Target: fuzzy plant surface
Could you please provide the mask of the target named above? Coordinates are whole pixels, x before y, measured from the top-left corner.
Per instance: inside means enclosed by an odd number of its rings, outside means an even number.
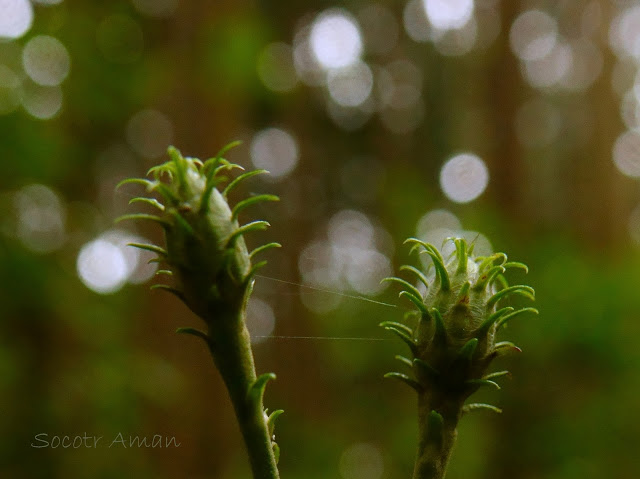
[[[267,382],[276,377],[271,372],[257,376],[248,331],[245,324],[247,303],[252,290],[255,272],[267,261],[253,263],[255,256],[280,244],[268,243],[249,252],[245,242],[245,235],[266,229],[269,225],[266,221],[255,221],[241,225],[238,218],[246,208],[261,202],[279,200],[275,195],[256,195],[239,201],[232,207],[227,199],[242,181],[267,171],[257,170],[245,172],[231,180],[230,171],[243,168],[224,159],[223,155],[238,143],[231,143],[214,157],[204,161],[183,156],[174,146],[168,149],[169,161],[150,170],[147,178],[133,178],[122,181],[117,187],[131,183],[143,185],[152,197],[135,197],[129,203],[144,203],[155,210],[155,214],[139,213],[124,215],[117,220],[153,221],[164,229],[164,246],[132,243],[131,246],[154,252],[163,267],[157,273],[170,279],[171,283],[151,286],[173,293],[203,320],[206,329],[180,328],[178,332],[193,335],[205,341],[228,390],[247,449],[254,479],[278,479],[277,465],[279,450],[273,435],[274,421],[283,412],[279,410],[268,415],[263,406],[263,395]]]
[[[510,296],[518,294],[534,301],[534,289],[525,285],[509,286],[504,275],[508,269],[516,268],[528,271],[527,266],[518,262],[508,262],[505,253],[497,253],[487,257],[472,257],[473,248],[462,238],[450,238],[456,249],[447,260],[435,246],[410,237],[405,243],[411,245],[411,251],[429,255],[431,263],[427,271],[406,264],[399,269],[412,277],[409,281],[395,276],[384,280],[398,283],[404,289],[399,293],[416,307],[417,325],[413,328],[399,322],[385,321],[380,325],[398,336],[409,348],[412,357],[396,356],[411,373],[392,372],[384,375],[402,381],[412,387],[418,394],[419,439],[413,479],[441,479],[445,477],[447,467],[457,434],[457,424],[464,413],[483,409],[500,412],[500,408],[487,404],[475,403],[465,404],[466,400],[481,387],[501,388],[495,380],[510,374],[506,371],[487,373],[490,364],[497,357],[521,349],[507,341],[497,342],[498,331],[510,320],[524,313],[538,314],[536,309],[528,307],[518,309],[500,304]],[[427,274],[433,267],[434,275]],[[425,288],[413,286],[420,283]],[[426,295],[420,291],[426,288]]]

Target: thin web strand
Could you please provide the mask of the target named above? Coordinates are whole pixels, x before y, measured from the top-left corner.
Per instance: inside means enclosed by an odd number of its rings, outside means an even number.
[[[399,308],[396,305],[379,301],[364,297],[321,288],[311,286],[302,284],[279,279],[261,275],[254,275],[257,277],[291,285],[309,289],[330,294],[332,294],[348,298],[353,299],[369,302],[375,304],[395,308]]]

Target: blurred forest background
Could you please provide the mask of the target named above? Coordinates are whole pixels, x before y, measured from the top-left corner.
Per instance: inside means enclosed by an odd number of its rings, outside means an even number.
[[[478,252],[503,251],[530,266],[531,273],[513,272],[510,280],[535,286],[540,317],[515,321],[502,335],[525,350],[497,364],[514,372],[502,391],[478,395],[504,409],[502,416],[480,413],[463,418],[448,478],[455,479],[640,478],[638,462],[640,371],[640,208],[640,4],[631,0],[453,0],[253,1],[119,0],[100,2],[65,0],[0,0],[0,478],[250,478],[246,457],[226,393],[202,343],[173,333],[178,326],[198,326],[198,320],[174,298],[148,289],[154,272],[145,255],[124,246],[137,238],[160,241],[159,230],[113,223],[139,189],[113,187],[126,176],[143,176],[174,143],[185,155],[208,158],[233,139],[244,141],[227,158],[248,167],[268,168],[273,175],[250,180],[234,199],[253,193],[275,193],[283,200],[251,212],[274,226],[254,243],[276,240],[285,246],[268,254],[269,264],[258,279],[248,315],[259,372],[275,371],[279,377],[267,390],[266,407],[285,409],[276,431],[283,479],[393,479],[410,477],[416,444],[415,396],[406,386],[382,379],[404,347],[376,327],[381,320],[400,320],[405,307],[380,280],[409,259],[401,241],[413,235],[438,243],[454,233],[476,241]],[[35,434],[104,436],[99,448],[31,448]],[[180,448],[107,448],[119,432],[127,436],[175,436]],[[307,336],[357,339],[282,339],[263,336]],[[356,297],[397,304],[395,309]]]

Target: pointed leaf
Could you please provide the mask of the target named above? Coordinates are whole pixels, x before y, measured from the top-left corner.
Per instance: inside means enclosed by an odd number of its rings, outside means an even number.
[[[156,253],[160,255],[161,256],[167,256],[167,251],[162,248],[158,246],[149,244],[133,243],[128,243],[127,246],[131,246],[140,249]]]
[[[121,181],[116,185],[115,189],[117,190],[122,186],[126,184],[139,184],[143,185],[149,189],[151,189],[155,184],[155,182],[142,178],[128,178]]]
[[[249,258],[251,259],[256,255],[262,252],[272,248],[279,248],[283,247],[279,243],[275,242],[271,242],[271,243],[266,244],[256,248],[249,254]]]
[[[522,295],[532,300],[535,300],[535,293],[534,289],[529,286],[523,285],[514,285],[516,286],[511,286],[499,291],[492,296],[487,302],[487,309],[492,308],[499,300],[508,295],[513,294],[517,294]]]
[[[413,366],[413,362],[410,359],[400,355],[395,355],[395,359],[401,362],[410,368],[414,367]]]
[[[387,282],[395,282],[403,286],[409,292],[414,296],[420,299],[420,302],[422,302],[422,296],[419,290],[414,286],[410,283],[403,279],[395,277],[387,277],[382,279],[380,283]]]
[[[280,201],[279,197],[274,195],[267,194],[263,194],[250,197],[237,203],[234,207],[232,211],[232,220],[236,219],[241,211],[248,207],[261,202],[268,201]]]
[[[175,220],[175,225],[181,229],[184,234],[194,236],[195,233],[192,227],[177,210],[171,209],[169,213]]]
[[[472,380],[467,380],[466,383],[467,384],[480,387],[485,386],[489,387],[487,386],[493,387],[499,390],[502,388],[495,382],[490,380],[482,379],[470,379]]]
[[[234,169],[239,169],[243,171],[244,171],[244,168],[240,165],[229,162],[221,157],[220,161],[220,165],[216,167],[213,171],[213,177],[217,176],[220,172],[225,171],[230,171]]]
[[[494,347],[494,353],[501,354],[505,354],[508,352],[522,352],[522,349],[517,346],[513,343],[508,341],[503,341],[498,343]]]
[[[444,259],[439,250],[433,244],[429,243],[424,243],[424,247],[429,251],[433,252],[444,265]]]
[[[274,434],[275,424],[276,419],[285,412],[281,409],[278,410],[274,411],[268,416],[267,421],[267,425],[270,437]]]
[[[404,374],[396,372],[389,372],[384,375],[385,378],[391,378],[399,380],[403,382],[415,390],[416,392],[421,393],[423,390],[422,386],[415,380]]]
[[[434,320],[435,324],[435,331],[433,340],[441,347],[446,345],[447,341],[447,336],[446,329],[443,318],[441,314],[438,309],[432,308],[430,312]]]
[[[421,246],[425,249],[428,249],[432,247],[432,245],[416,238],[411,237],[406,239],[403,243],[404,244],[411,244],[415,246]]]
[[[239,141],[235,141],[226,145],[214,156],[205,161],[203,165],[203,169],[207,170],[210,168],[214,168],[219,161],[222,160],[222,156],[227,152],[233,148],[238,146],[243,142]]]
[[[494,285],[497,283],[499,284],[501,289],[505,289],[510,286],[504,275],[500,274],[498,274],[494,279],[493,283]]]
[[[488,317],[480,326],[475,333],[476,337],[480,337],[488,333],[492,325],[498,321],[501,317],[513,311],[515,309],[512,307],[505,307],[495,312]]]
[[[123,215],[115,219],[115,223],[118,223],[122,221],[129,220],[147,220],[155,222],[159,224],[164,228],[167,228],[171,226],[169,222],[157,216],[148,214],[137,213],[135,214],[131,214]]]
[[[257,273],[258,270],[263,267],[269,262],[265,261],[261,261],[252,266],[249,272],[244,279],[245,284],[246,283],[250,282]]]
[[[458,261],[457,273],[463,273],[467,271],[468,255],[467,248],[467,244],[465,240],[461,238],[456,238],[452,241],[455,243]]]
[[[230,236],[228,241],[228,245],[232,245],[235,240],[240,236],[250,232],[257,231],[262,231],[267,229],[271,225],[266,221],[259,220],[252,222],[240,227]]]
[[[208,212],[210,207],[210,199],[212,194],[218,183],[213,177],[213,175],[209,176],[211,177],[207,177],[207,181],[205,187],[205,189],[201,197],[199,207],[199,211],[204,214]]]
[[[160,269],[155,272],[155,275],[166,275],[171,276],[173,275],[173,271],[164,269]]]
[[[458,354],[459,357],[464,360],[471,360],[479,342],[477,338],[472,338],[461,348]]]
[[[506,376],[510,378],[512,374],[508,371],[504,370],[505,371],[500,371],[488,374],[489,375],[484,375],[482,379],[486,380],[495,379]]]
[[[169,187],[162,183],[158,182],[151,187],[150,191],[157,191],[162,197],[165,201],[175,205],[179,203],[179,199]]]
[[[150,205],[160,210],[160,211],[164,211],[165,209],[164,205],[163,205],[157,200],[152,198],[140,197],[135,197],[130,200],[129,203],[130,204],[137,202],[142,202]]]
[[[200,338],[207,342],[209,341],[209,336],[208,338],[207,334],[202,331],[195,328],[189,327],[182,327],[176,329],[176,333],[181,334],[186,334],[195,336]]]
[[[402,291],[399,293],[399,297],[405,297],[411,301],[420,311],[423,314],[429,315],[427,309],[422,300],[411,293],[407,291]]]
[[[474,286],[474,290],[483,290],[486,286],[489,283],[499,274],[505,273],[505,268],[500,265],[496,265],[491,268],[480,275]]]
[[[496,260],[503,260],[499,265],[503,265],[507,260],[507,256],[503,253],[496,253],[487,257],[476,258],[476,260],[480,259],[482,260],[478,268],[478,273],[481,274],[483,273],[485,269],[493,265]]]
[[[523,308],[515,311],[500,318],[500,319],[497,323],[498,328],[505,324],[505,323],[513,318],[518,315],[525,312],[529,312],[538,316],[539,312],[536,308],[528,307],[527,308]]]
[[[479,410],[488,410],[499,414],[503,412],[502,409],[492,405],[481,403],[474,403],[470,404],[465,404],[462,409],[463,414]]]
[[[468,255],[470,258],[473,254],[476,245],[475,241],[479,236],[478,234],[470,244],[469,243],[468,250]]]
[[[418,269],[413,266],[409,265],[403,265],[398,269],[401,271],[409,271],[416,275],[419,280],[420,280],[428,291],[429,285],[428,281],[425,275]]]
[[[420,311],[413,310],[409,311],[408,311],[403,314],[403,319],[406,321],[411,321],[415,319],[419,319],[423,317],[423,315]]]
[[[259,376],[251,386],[247,394],[248,398],[254,402],[254,404],[261,404],[265,389],[268,381],[277,379],[275,373],[266,373]]]
[[[439,413],[433,410],[429,414],[427,420],[427,442],[439,445],[441,445],[443,441],[444,437],[443,433],[444,431],[444,422],[443,418]]]
[[[403,324],[397,322],[389,321],[384,321],[379,324],[379,326],[384,328],[388,326],[391,326],[401,330],[405,332],[409,337],[413,337],[414,331],[409,327]]]
[[[268,174],[269,171],[262,169],[255,170],[249,171],[240,175],[230,182],[222,192],[223,196],[226,198],[230,192],[234,189],[243,181],[254,176],[262,174]]]
[[[175,166],[173,161],[169,161],[162,164],[151,167],[147,172],[147,176],[153,175],[156,180],[160,177],[161,174],[166,173],[171,179],[175,173]]]
[[[505,268],[516,268],[523,269],[527,274],[529,271],[528,267],[526,264],[519,262],[508,262],[503,264],[504,269]]]
[[[404,342],[408,345],[413,355],[417,355],[417,344],[403,329],[392,326],[387,324],[383,328],[395,334]]]
[[[158,289],[161,290],[166,291],[173,294],[177,297],[182,301],[186,303],[186,299],[183,293],[175,288],[162,284],[155,284],[151,286],[150,285],[150,290],[154,290]]]
[[[178,149],[171,145],[167,150],[168,155],[174,163],[175,167],[175,173],[177,177],[178,184],[181,189],[187,187],[186,176],[186,166],[185,161],[182,155]]]
[[[434,266],[436,270],[437,276],[440,281],[440,287],[442,291],[448,291],[450,288],[450,281],[448,273],[441,257],[435,248],[431,247],[433,248],[423,251],[430,256],[432,260]]]

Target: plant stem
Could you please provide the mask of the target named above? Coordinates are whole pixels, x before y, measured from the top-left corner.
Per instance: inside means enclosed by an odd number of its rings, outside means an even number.
[[[216,365],[221,375],[229,393],[247,450],[254,479],[280,479],[271,440],[265,418],[262,400],[262,393],[256,396],[248,394],[257,379],[251,347],[250,338],[244,322],[244,310],[240,317],[233,321],[215,320],[216,328],[210,328],[208,345]]]
[[[413,479],[444,479],[451,454],[457,435],[456,427],[461,415],[461,409],[462,405],[459,401],[449,398],[423,392],[419,394],[418,405],[419,437],[418,448],[414,470]],[[435,421],[433,411],[438,413]]]

